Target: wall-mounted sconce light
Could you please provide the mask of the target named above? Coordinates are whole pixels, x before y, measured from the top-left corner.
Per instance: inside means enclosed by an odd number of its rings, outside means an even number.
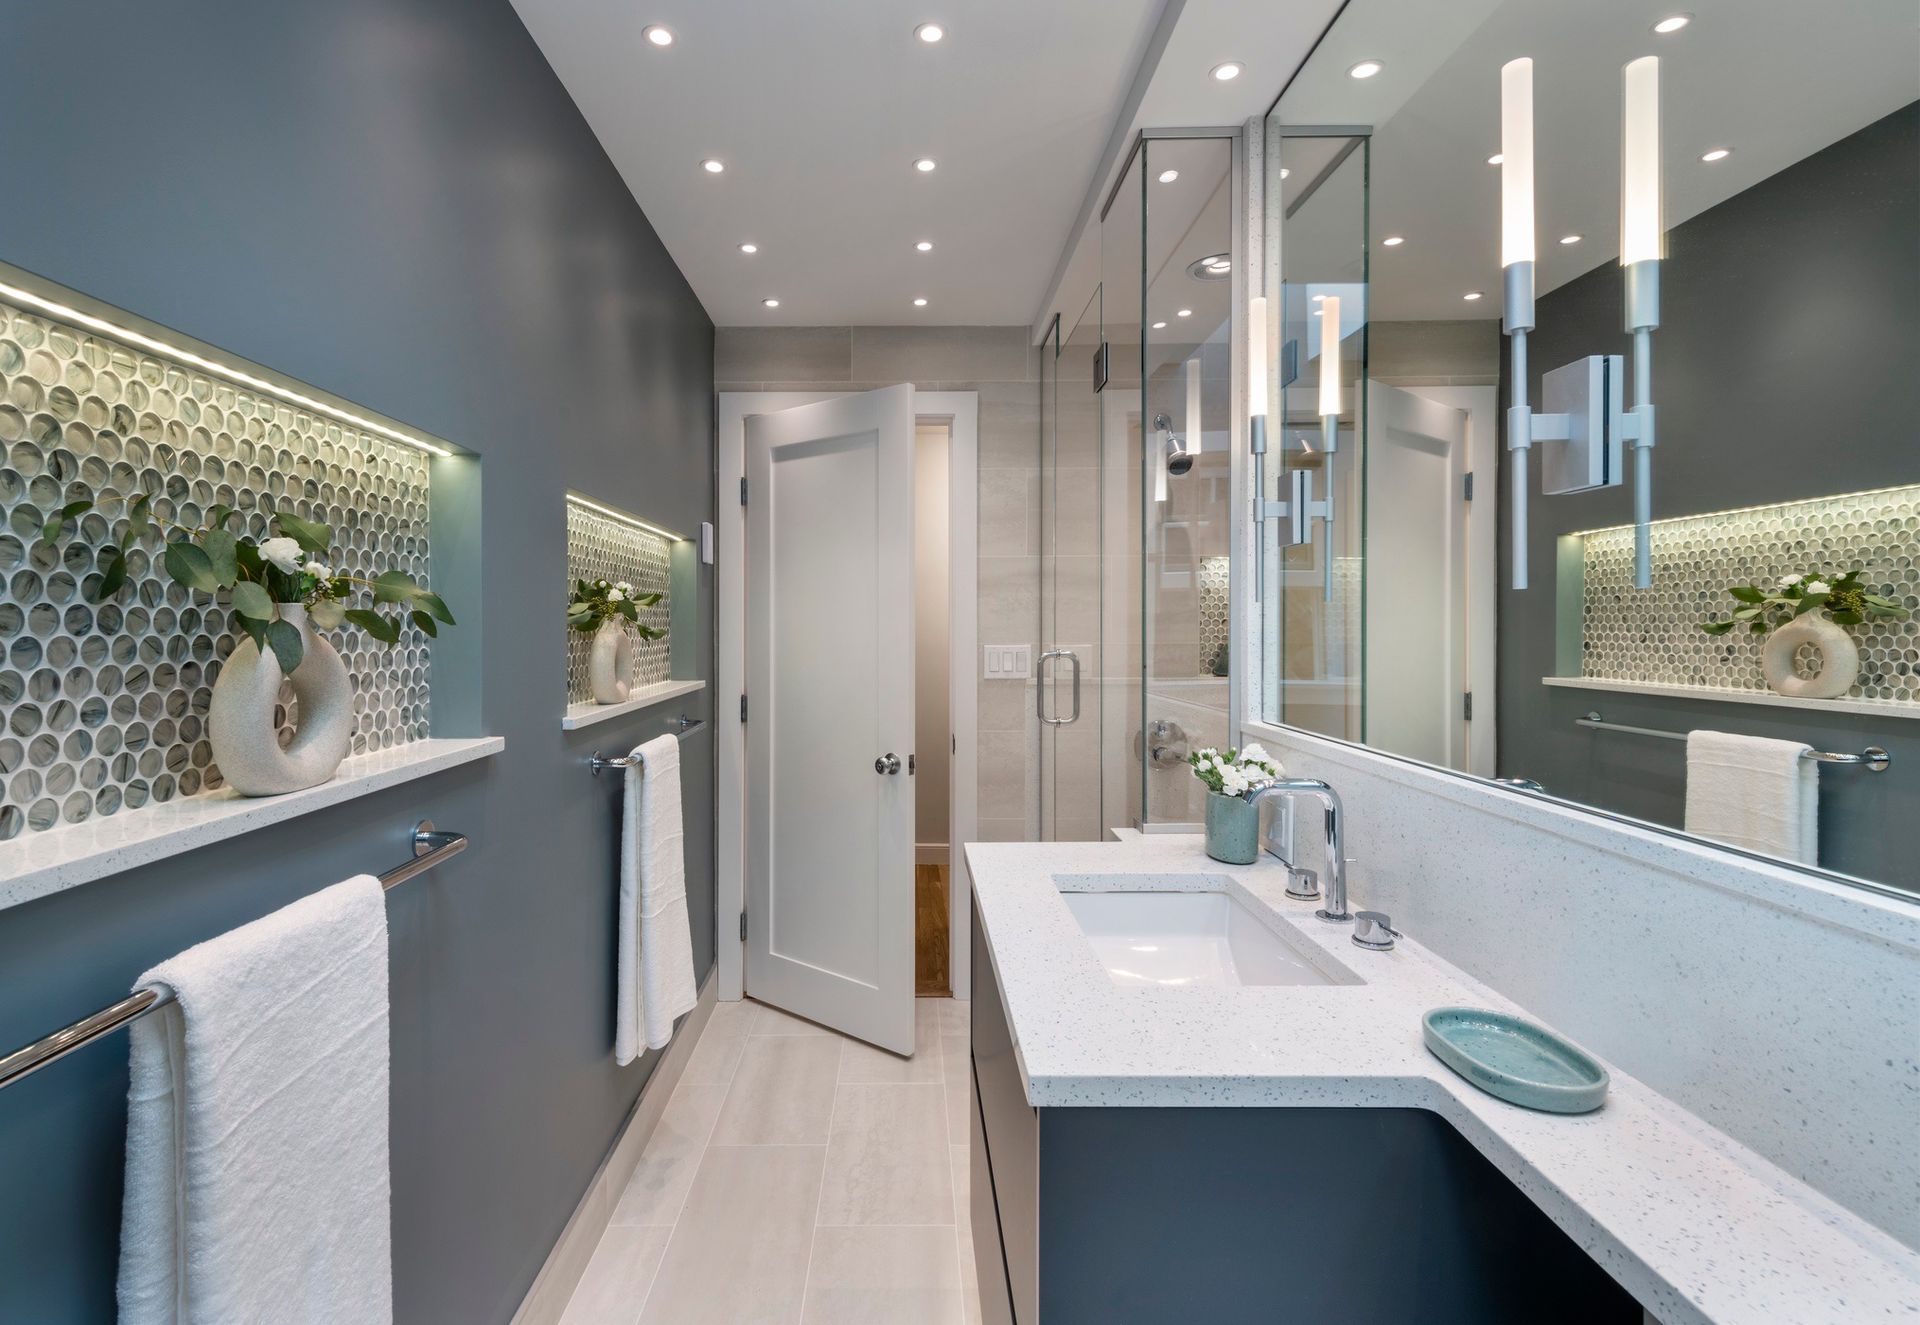
[[[1623,122],[1621,258],[1626,284],[1626,329],[1634,334],[1635,406],[1624,408],[1622,356],[1589,356],[1543,375],[1543,412],[1535,415],[1529,403],[1528,334],[1534,327],[1535,224],[1532,60],[1511,60],[1501,69],[1502,256],[1505,300],[1503,328],[1510,342],[1511,403],[1507,413],[1507,444],[1512,456],[1512,586],[1519,591],[1529,587],[1528,551],[1529,455],[1534,443],[1562,442],[1542,458],[1542,491],[1551,496],[1621,484],[1623,448],[1632,447],[1635,462],[1636,588],[1650,588],[1650,449],[1655,438],[1651,394],[1651,333],[1658,325],[1658,265],[1662,241],[1658,59],[1644,56],[1623,69]]]
[[[1319,519],[1327,535],[1323,558],[1324,597],[1331,602],[1332,578],[1332,527],[1334,520],[1333,456],[1338,447],[1338,418],[1342,408],[1340,296],[1315,295],[1321,317],[1318,410],[1321,420],[1321,451],[1325,457],[1322,466],[1326,476],[1323,499],[1312,499],[1312,470],[1297,469],[1286,474],[1287,500],[1275,501],[1256,496],[1255,523],[1271,519],[1283,521],[1281,542],[1296,546],[1310,543],[1313,520]],[[1257,296],[1249,301],[1249,408],[1252,451],[1256,458],[1256,490],[1264,494],[1264,463],[1268,406],[1267,299]],[[1297,346],[1289,340],[1281,369],[1282,387],[1294,380]],[[1262,581],[1256,591],[1264,593]]]

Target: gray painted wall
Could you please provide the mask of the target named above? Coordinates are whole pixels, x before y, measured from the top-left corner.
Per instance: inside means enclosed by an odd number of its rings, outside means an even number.
[[[1920,373],[1920,109],[1917,102],[1670,230],[1662,278],[1663,323],[1654,340],[1660,443],[1654,457],[1655,519],[1920,482]],[[1577,729],[1574,717],[1598,706],[1610,720],[1679,731],[1703,725],[1851,751],[1875,743],[1894,753],[1896,771],[1882,777],[1839,768],[1823,772],[1821,859],[1831,869],[1920,887],[1920,862],[1890,825],[1911,821],[1920,804],[1920,735],[1884,718],[1547,688],[1539,680],[1555,671],[1554,539],[1565,532],[1631,523],[1631,485],[1567,497],[1532,497],[1530,523],[1532,590],[1508,590],[1508,468],[1502,464],[1498,773],[1538,778],[1555,794],[1669,825],[1682,820],[1685,769],[1678,744]],[[1591,353],[1632,353],[1621,323],[1621,277],[1610,262],[1541,298],[1530,353],[1539,400],[1539,373]]]
[[[588,750],[653,735],[665,714],[563,735],[564,637],[554,624],[565,575],[563,491],[571,486],[683,532],[712,517],[712,324],[506,0],[334,0],[326,5],[77,0],[17,10],[0,56],[0,152],[10,183],[0,218],[0,258],[446,437],[482,457],[482,528],[455,528],[436,515],[436,563],[463,624],[435,652],[465,684],[435,702],[440,735],[503,734],[504,756],[0,913],[0,1047],[30,1040],[118,997],[150,963],[352,873],[396,863],[408,824],[423,815],[473,836],[468,854],[391,895],[395,1306],[404,1322],[508,1320],[651,1070],[651,1060],[621,1071],[610,1061],[617,787],[580,767]],[[124,1130],[125,1037],[112,1038],[0,1093],[0,1315],[47,1324],[112,1320]],[[712,746],[697,736],[686,747],[689,878],[698,969],[712,966]],[[711,677],[712,575],[702,568],[696,674]]]

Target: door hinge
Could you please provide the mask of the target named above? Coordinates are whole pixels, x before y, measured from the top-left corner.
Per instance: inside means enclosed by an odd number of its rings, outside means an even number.
[[[1470,722],[1473,718],[1473,692],[1469,691],[1463,693],[1462,718]]]
[[[739,721],[745,724],[748,720],[748,696],[744,693],[740,696],[739,713]]]
[[[910,752],[907,761],[907,771],[910,777],[915,774],[916,766],[916,756]]]
[[[739,938],[741,942],[745,942],[748,937],[748,920],[747,913],[744,909],[739,916]]]
[[[749,482],[747,478],[743,476],[740,480],[739,491],[739,499],[740,503],[743,507],[748,504]]]
[[[1464,474],[1463,485],[1463,500],[1469,502],[1474,501],[1474,474],[1471,470]]]
[[[957,755],[957,735],[950,736],[950,752]]]

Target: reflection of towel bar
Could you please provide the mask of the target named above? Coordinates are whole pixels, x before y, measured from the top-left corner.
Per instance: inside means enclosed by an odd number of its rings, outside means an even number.
[[[643,766],[643,758],[637,753],[622,756],[606,757],[595,751],[587,762],[595,778],[602,769],[623,769]],[[678,736],[682,739],[707,725],[705,720],[682,716],[676,720]]]
[[[1868,747],[1859,754],[1808,749],[1802,752],[1802,757],[1822,763],[1848,765],[1863,765],[1875,773],[1886,771],[1891,763],[1891,754],[1881,747]],[[1675,740],[1686,740],[1686,733],[1637,726],[1606,721],[1598,711],[1590,711],[1585,716],[1575,720],[1579,726]]]
[[[122,1028],[171,999],[171,995],[143,988],[114,1004],[44,1038],[0,1058],[0,1088],[11,1084],[102,1036]],[[423,820],[411,832],[412,859],[377,876],[383,890],[389,890],[465,850],[469,840],[461,833],[437,831],[431,821]]]

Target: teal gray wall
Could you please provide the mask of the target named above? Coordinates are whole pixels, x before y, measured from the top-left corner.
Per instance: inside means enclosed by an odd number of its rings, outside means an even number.
[[[1916,102],[1670,230],[1662,277],[1662,325],[1655,337],[1655,379],[1661,438],[1653,460],[1655,519],[1920,483],[1920,104]],[[1920,809],[1920,739],[1906,730],[1915,724],[1870,716],[1547,688],[1540,679],[1555,672],[1554,546],[1559,534],[1632,522],[1632,484],[1583,495],[1531,498],[1529,528],[1533,589],[1509,590],[1508,468],[1502,465],[1498,668],[1500,775],[1535,777],[1554,794],[1673,826],[1684,816],[1684,758],[1679,743],[1578,729],[1574,718],[1596,706],[1611,721],[1677,731],[1710,727],[1852,751],[1878,744],[1895,755],[1894,771],[1884,776],[1840,768],[1822,772],[1821,863],[1848,873],[1920,887],[1920,861],[1890,825],[1911,822]],[[1632,354],[1621,324],[1622,283],[1617,265],[1609,263],[1541,297],[1529,354],[1538,401],[1540,372],[1592,353]]]
[[[625,746],[660,729],[664,713],[563,735],[564,490],[571,487],[685,533],[712,516],[712,324],[506,0],[331,0],[325,4],[233,4],[209,0],[76,0],[16,9],[0,52],[0,158],[8,170],[0,258],[451,440],[481,457],[480,526],[454,529],[436,514],[436,581],[463,586],[462,625],[436,651],[450,688],[435,699],[441,735],[502,734],[505,755],[0,913],[0,1050],[31,1040],[120,996],[148,964],[343,877],[398,863],[407,826],[424,815],[473,837],[465,856],[391,894],[395,1305],[401,1322],[500,1322],[509,1319],[653,1067],[614,1068],[610,1055],[617,786],[580,765],[593,746]],[[41,1325],[112,1321],[123,1149],[126,1040],[115,1036],[0,1093],[0,1315]],[[711,741],[700,735],[685,745],[689,883],[698,971],[711,969],[714,939]],[[701,567],[694,670],[711,678],[712,570]]]

